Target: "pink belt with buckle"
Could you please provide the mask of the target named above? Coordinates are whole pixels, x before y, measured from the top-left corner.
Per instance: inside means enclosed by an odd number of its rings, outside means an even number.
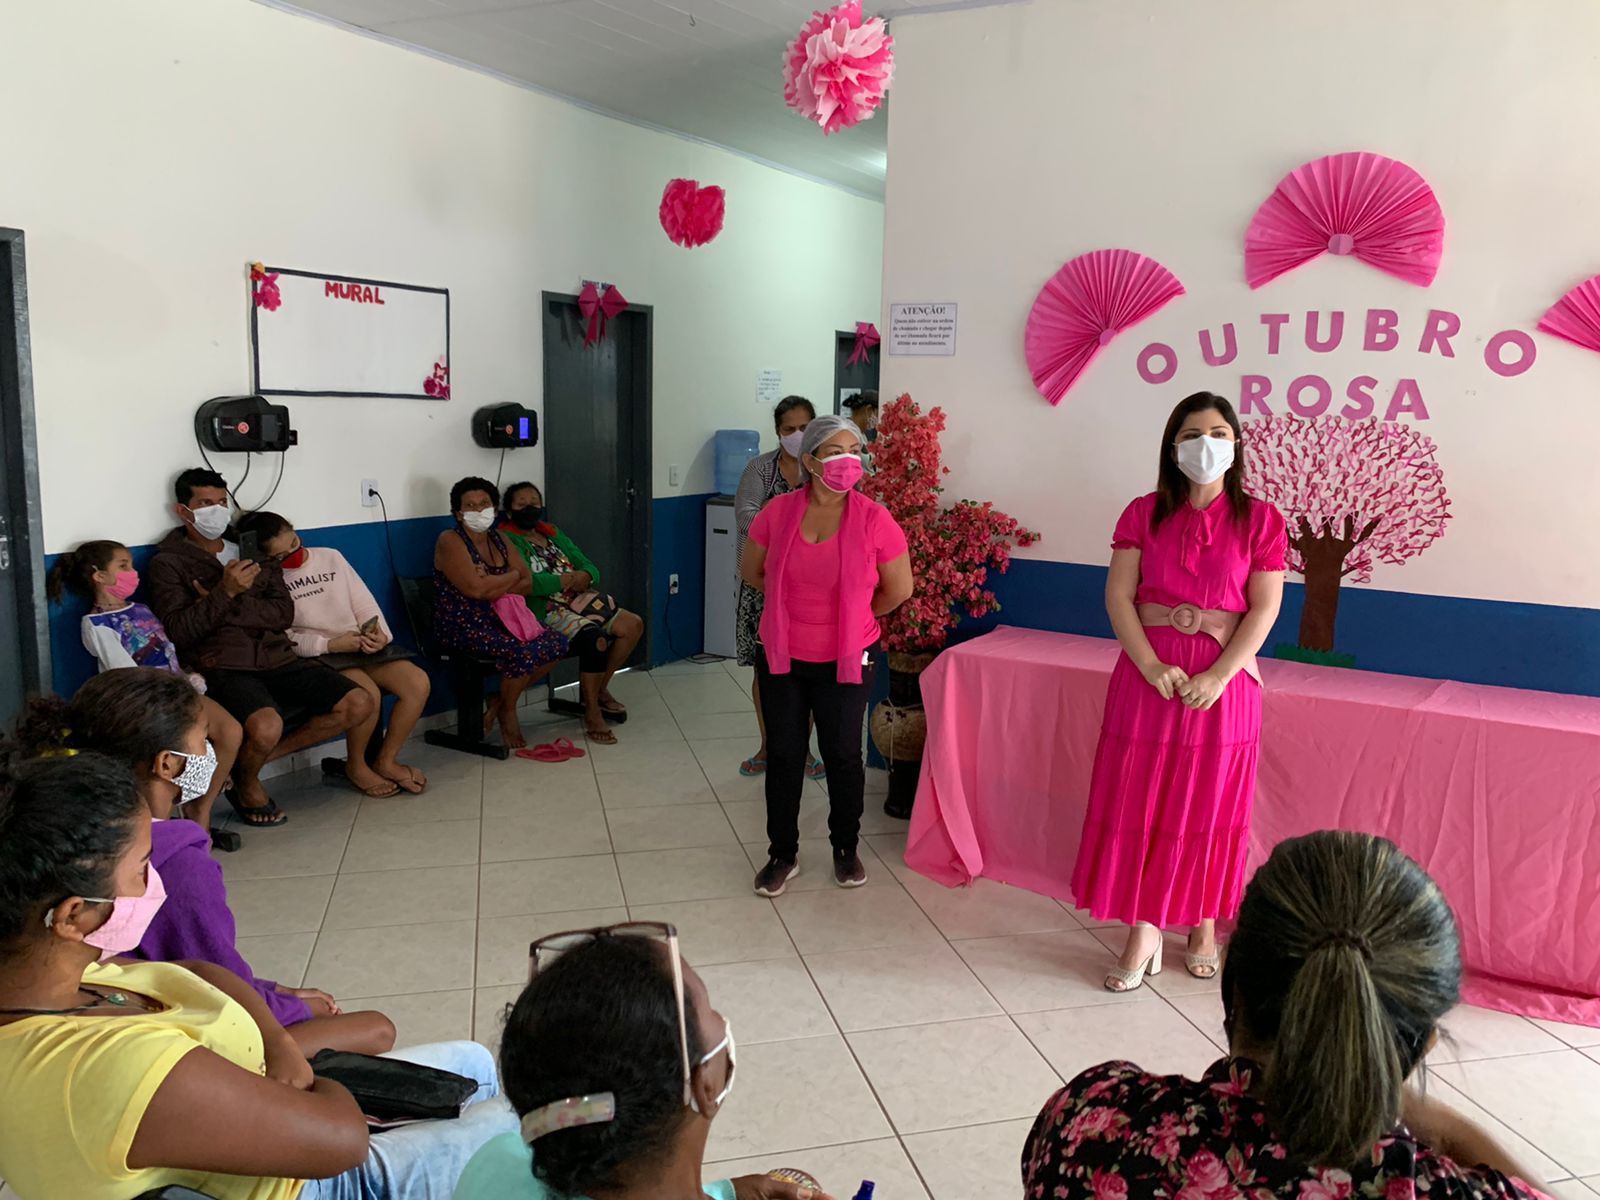
[[[1203,609],[1189,603],[1173,607],[1150,603],[1136,605],[1136,611],[1142,625],[1149,627],[1168,627],[1188,636],[1204,634],[1216,641],[1221,648],[1226,648],[1242,622],[1244,614],[1230,611]],[[1256,659],[1252,655],[1241,668],[1261,685],[1262,682]]]

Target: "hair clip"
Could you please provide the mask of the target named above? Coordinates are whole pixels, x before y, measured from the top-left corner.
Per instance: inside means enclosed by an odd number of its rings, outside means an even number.
[[[529,1144],[554,1131],[610,1122],[616,1118],[616,1106],[614,1093],[606,1092],[555,1101],[532,1110],[522,1117],[521,1135],[524,1142]]]

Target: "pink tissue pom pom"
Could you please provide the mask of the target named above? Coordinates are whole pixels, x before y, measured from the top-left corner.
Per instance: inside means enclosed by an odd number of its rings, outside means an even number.
[[[786,103],[797,112],[822,126],[826,135],[874,116],[891,82],[893,70],[892,41],[881,18],[863,19],[860,0],[847,0],[826,12],[815,12],[786,54],[784,69]]]
[[[659,213],[661,226],[673,242],[684,247],[697,247],[709,243],[722,231],[725,215],[725,193],[723,188],[715,186],[700,187],[696,181],[680,178],[669,181],[662,195]]]

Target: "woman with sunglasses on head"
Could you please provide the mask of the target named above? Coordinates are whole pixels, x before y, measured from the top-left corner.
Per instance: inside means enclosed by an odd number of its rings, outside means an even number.
[[[454,1200],[784,1200],[829,1200],[816,1190],[762,1176],[703,1184],[701,1176],[707,1136],[733,1087],[735,1047],[729,1022],[712,1008],[703,980],[680,957],[676,931],[671,925],[638,922],[543,937],[531,947],[531,981],[510,1010],[499,1055],[506,1094],[521,1119],[520,1134],[504,1134],[480,1149],[462,1176]]]
[[[1345,1197],[1416,1200],[1534,1200],[1533,1177],[1484,1131],[1424,1091],[1417,1081],[1442,1021],[1458,1002],[1462,970],[1457,922],[1435,882],[1391,841],[1361,833],[1327,831],[1281,843],[1249,883],[1228,948],[1220,986],[1230,1053],[1197,1081],[1150,1074],[1127,1062],[1109,1062],[1085,1071],[1050,1099],[1036,1120],[1022,1152],[1026,1200],[1102,1200],[1105,1196],[1250,1197],[1254,1200],[1334,1200]]]
[[[765,593],[757,667],[770,744],[765,794],[770,857],[753,882],[757,895],[775,898],[799,870],[799,818],[811,721],[827,768],[834,883],[846,888],[862,885],[867,879],[857,851],[865,782],[863,723],[874,671],[872,656],[879,639],[878,620],[911,597],[913,580],[905,534],[886,507],[855,490],[863,475],[861,432],[853,421],[835,414],[813,419],[804,432],[799,459],[810,480],[803,488],[772,499],[753,522],[740,564],[744,582]]]
[[[1107,974],[1104,986],[1115,993],[1133,990],[1162,969],[1162,929],[1173,925],[1190,927],[1186,969],[1197,978],[1212,978],[1219,969],[1215,923],[1236,913],[1245,880],[1261,728],[1262,697],[1255,659],[1277,617],[1282,597],[1287,548],[1285,520],[1274,506],[1247,493],[1242,428],[1228,400],[1202,391],[1179,402],[1166,423],[1158,457],[1158,490],[1131,502],[1116,525],[1105,603],[1122,652],[1112,673],[1071,889],[1078,905],[1099,921],[1116,920],[1130,926],[1118,966]]]
[[[202,960],[227,969],[258,993],[308,1057],[326,1048],[380,1055],[395,1046],[395,1028],[386,1016],[377,1011],[344,1012],[330,994],[315,988],[291,987],[256,977],[238,948],[236,926],[220,865],[208,854],[209,833],[194,823],[173,818],[208,787],[218,762],[207,736],[202,700],[181,677],[154,668],[129,668],[99,675],[85,683],[69,704],[54,698],[33,701],[18,727],[16,741],[23,755],[71,755],[90,750],[125,764],[151,817],[151,858],[166,898],[129,956],[155,962]]]
[[[0,1091],[6,1106],[0,1125],[0,1173],[23,1197],[122,1200],[172,1186],[190,1187],[215,1200],[446,1200],[473,1152],[517,1121],[499,1094],[492,1058],[480,1045],[460,1042],[409,1050],[393,1057],[454,1071],[479,1086],[459,1120],[425,1122],[370,1137],[366,1119],[347,1089],[316,1074],[259,994],[226,969],[205,962],[149,963],[125,959],[164,904],[160,873],[150,865],[151,817],[124,764],[91,752],[19,762],[10,745],[0,746]]]
[[[294,621],[286,632],[297,656],[322,662],[362,688],[371,701],[371,715],[348,731],[345,776],[352,787],[369,798],[384,799],[403,791],[418,795],[427,788],[427,777],[398,759],[424,710],[432,686],[428,675],[413,659],[411,652],[398,644],[369,588],[342,554],[329,546],[307,547],[290,522],[276,513],[258,510],[242,518],[237,525],[241,536],[254,536],[261,552],[282,566],[284,584],[294,603]],[[383,738],[369,760],[369,749],[380,722],[384,695],[395,697]]]

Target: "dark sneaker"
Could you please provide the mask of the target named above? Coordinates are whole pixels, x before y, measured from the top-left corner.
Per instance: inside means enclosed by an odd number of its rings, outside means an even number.
[[[862,886],[866,881],[866,872],[856,851],[844,852],[835,851],[833,862],[834,881],[840,888],[852,888]]]
[[[770,898],[782,895],[789,880],[799,874],[799,864],[795,862],[771,858],[766,865],[757,875],[754,882],[754,890],[757,895]]]

